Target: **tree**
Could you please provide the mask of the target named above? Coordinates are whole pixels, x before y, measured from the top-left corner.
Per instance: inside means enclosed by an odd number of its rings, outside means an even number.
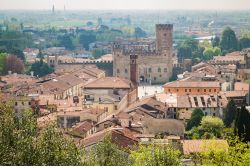
[[[17,56],[11,55],[7,57],[6,62],[6,72],[5,70],[6,74],[8,71],[12,71],[14,73],[19,73],[19,74],[23,72],[24,68],[24,66],[23,61],[16,57]]]
[[[6,66],[7,54],[3,53],[0,53],[0,75],[2,75],[6,73]]]
[[[203,116],[204,116],[204,114],[202,110],[200,109],[194,109],[191,115],[191,117],[187,124],[187,125],[186,129],[189,130],[190,130],[194,127],[197,126],[195,127],[199,126]]]
[[[216,117],[208,116],[204,116],[206,117],[203,117],[201,122],[200,129],[203,130],[204,133],[212,133],[216,138],[220,138],[222,134],[222,130],[224,126],[223,122],[220,118]]]
[[[204,116],[199,126],[198,127],[194,127],[189,131],[187,133],[189,138],[198,139],[202,139],[200,138],[206,139],[217,138],[221,138],[222,134],[222,131],[224,126],[223,122],[220,118],[216,117],[208,116]]]
[[[90,166],[94,165],[105,166],[124,166],[129,164],[128,157],[125,152],[124,152],[117,147],[116,145],[111,142],[111,135],[107,135],[102,142],[100,142],[95,146],[97,147],[92,148],[90,153],[91,153],[90,157],[87,162]]]
[[[235,32],[230,28],[228,27],[223,31],[222,36],[220,43],[220,48],[221,46],[222,51],[231,52],[238,50],[238,41],[236,37]]]
[[[94,50],[93,48],[92,55],[95,59],[96,59],[100,58],[103,54],[104,56],[104,50],[101,48],[95,48]]]
[[[220,43],[220,39],[217,35],[216,37],[212,39],[212,46],[215,47],[219,47]]]
[[[21,59],[24,63],[25,61],[25,56],[22,50],[17,48],[14,48],[10,50],[9,53],[12,54],[16,55],[17,57],[17,58]]]
[[[83,32],[85,33],[81,33],[79,39],[79,41],[83,46],[86,50],[89,50],[89,44],[95,42],[96,41],[96,37],[93,33],[89,32]]]
[[[250,46],[250,38],[244,37],[239,40],[240,49],[249,48]]]
[[[73,141],[73,140],[65,138],[65,137],[62,132],[58,131],[54,126],[50,126],[45,130],[40,133],[37,138],[37,144],[38,152],[39,156],[38,165],[62,165],[66,166],[71,165],[77,166],[82,165],[81,163],[80,154],[78,150]]]
[[[227,105],[227,107],[225,111],[225,115],[223,120],[226,127],[230,127],[234,120],[235,120],[237,108],[234,101],[232,100],[230,100]]]
[[[78,150],[71,140],[64,138],[61,132],[53,127],[52,126],[48,128],[42,130],[38,130],[37,125],[37,121],[33,114],[30,110],[25,110],[18,116],[15,115],[13,105],[9,104],[1,104],[0,107],[0,165],[58,165],[62,166],[73,165],[81,165],[80,155]]]
[[[216,147],[211,148],[211,150],[205,151],[197,155],[199,156],[196,158],[200,164],[205,165],[216,165],[220,166],[229,165],[250,165],[250,142],[246,143],[242,142],[236,137],[237,138],[229,138],[227,139],[229,146],[224,149],[216,148],[218,147],[215,145],[211,145]]]
[[[248,110],[247,110],[245,106],[242,106],[240,110],[237,115],[236,122],[235,132],[239,137],[241,140],[246,141],[244,142],[250,141],[250,114]]]
[[[214,56],[218,56],[221,55],[221,49],[218,47],[214,47],[213,52],[214,50]]]
[[[61,47],[62,46],[66,48],[66,49],[73,50],[74,48],[74,46],[71,38],[70,35],[66,34],[62,36],[59,36],[58,39]]]
[[[205,61],[206,60],[212,59],[215,54],[214,55],[214,51],[213,48],[206,48],[203,53]]]
[[[131,151],[131,153],[130,157],[132,161],[132,165],[135,166],[143,166],[147,165],[148,166],[153,166],[157,165],[162,166],[176,166],[180,165],[180,155],[181,155],[180,151],[175,149],[170,145],[158,145],[153,144],[149,145],[140,145],[139,148],[133,151]]]
[[[47,63],[44,63],[42,59],[39,60],[41,61],[36,61],[36,62],[32,64],[29,72],[33,71],[35,76],[37,76],[42,77],[51,73],[55,71],[53,69],[49,67]]]

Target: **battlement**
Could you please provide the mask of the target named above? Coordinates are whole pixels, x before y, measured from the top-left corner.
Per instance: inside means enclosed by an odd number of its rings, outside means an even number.
[[[156,30],[172,30],[173,28],[173,24],[156,24]]]

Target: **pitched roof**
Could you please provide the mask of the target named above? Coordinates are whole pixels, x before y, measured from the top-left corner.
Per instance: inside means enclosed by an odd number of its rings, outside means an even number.
[[[204,88],[211,87],[218,88],[220,87],[220,83],[216,81],[194,81],[196,82],[188,81],[183,81],[179,80],[181,81],[176,81],[167,83],[164,85],[163,86],[163,87],[168,88]]]
[[[81,140],[81,145],[83,145],[86,147],[94,145],[98,143],[104,139],[108,134],[111,134],[112,137],[111,138],[113,143],[117,144],[120,147],[124,148],[134,146],[132,145],[137,144],[138,140],[137,138],[133,136],[132,131],[126,128],[117,127],[113,127],[101,131],[91,135]]]
[[[183,138],[185,130],[184,123],[181,121],[174,119],[155,119],[151,118],[149,119],[145,119],[143,123],[144,130],[144,134],[151,134],[168,133],[169,135],[182,136]]]
[[[188,155],[189,154],[203,152],[211,150],[222,150],[227,151],[227,150],[229,146],[226,140],[184,140],[182,143],[183,147],[182,145],[184,155]]]
[[[132,86],[132,82],[129,80],[123,78],[117,77],[102,77],[104,78],[100,78],[89,83],[84,86],[85,89],[94,89],[92,88],[99,89],[130,89]]]

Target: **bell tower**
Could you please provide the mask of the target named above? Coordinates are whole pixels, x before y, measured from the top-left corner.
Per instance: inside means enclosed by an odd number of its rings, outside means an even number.
[[[137,77],[138,73],[137,68],[137,60],[138,56],[136,55],[130,55],[130,79],[134,85],[137,85]]]

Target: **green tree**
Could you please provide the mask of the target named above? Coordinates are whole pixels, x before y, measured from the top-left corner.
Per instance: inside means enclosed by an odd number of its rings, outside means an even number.
[[[223,31],[222,36],[220,43],[220,48],[221,46],[222,51],[231,52],[238,50],[238,41],[236,37],[235,32],[230,28],[228,27]]]
[[[212,133],[215,137],[220,138],[222,134],[222,130],[224,126],[222,119],[218,118],[219,117],[206,116],[202,118],[201,124],[200,126],[203,131],[208,133]]]
[[[130,157],[132,161],[132,165],[135,166],[146,166],[144,165],[151,166],[179,166],[180,164],[180,159],[181,155],[180,151],[175,149],[175,148],[170,145],[159,145],[152,144],[148,145],[140,145],[139,148],[133,151],[131,151],[131,153]]]
[[[64,138],[62,133],[53,127],[50,127],[43,130],[38,130],[36,117],[34,116],[32,111],[28,110],[25,110],[16,114],[15,113],[13,105],[11,103],[5,104],[1,103],[0,108],[0,165],[58,165],[62,166],[73,165],[81,165],[80,155],[78,150],[71,140]]]
[[[91,33],[93,32],[86,32],[88,31],[81,33],[79,39],[79,41],[86,50],[89,50],[89,44],[94,42],[96,41],[96,37],[95,34]]]
[[[59,43],[59,45],[65,47],[67,49],[72,50],[76,47],[73,45],[73,42],[70,35],[66,34],[62,36],[60,36],[58,37]]]
[[[194,109],[191,115],[191,117],[187,124],[187,125],[186,129],[189,130],[196,126],[196,127],[199,126],[202,119],[204,115],[203,111],[200,109]]]
[[[215,47],[219,47],[220,43],[220,39],[217,35],[216,37],[212,39],[212,46]]]
[[[217,138],[221,138],[223,131],[224,124],[223,123],[222,119],[221,119],[217,117],[208,116],[204,116],[202,119],[200,126],[196,127],[194,127],[189,131],[187,133],[189,138],[202,139],[200,138],[206,139]]]
[[[33,71],[35,76],[42,77],[51,73],[54,71],[53,69],[49,67],[47,63],[43,62],[43,61],[41,58],[40,61],[36,61],[36,62],[32,64],[30,69],[29,72]]]
[[[88,165],[93,166],[91,165],[102,166],[122,166],[129,165],[128,157],[125,152],[124,152],[117,147],[119,146],[117,146],[111,142],[111,135],[107,135],[102,142],[100,142],[95,146],[97,147],[92,148],[90,154],[91,154],[89,158],[87,160]]]
[[[227,105],[227,107],[225,111],[224,119],[223,120],[226,127],[230,127],[234,120],[235,120],[237,111],[237,108],[234,101],[232,100],[230,100]]]
[[[104,50],[101,48],[96,48],[92,50],[92,56],[96,59],[100,58],[103,54],[104,56]]]
[[[250,38],[244,37],[239,40],[240,49],[249,48],[250,46]]]
[[[236,119],[235,133],[238,135],[241,140],[246,141],[244,142],[250,141],[250,114],[248,110],[247,110],[245,106],[242,106],[240,110],[241,111],[238,111]]]
[[[240,141],[236,138],[231,138],[227,139],[229,146],[230,147],[225,147],[225,149],[221,148],[221,149],[216,147],[216,146],[210,150],[200,153],[197,158],[198,158],[198,162],[203,165],[214,165],[218,166],[237,165],[250,165],[250,142],[246,143]]]
[[[54,126],[49,126],[46,130],[42,131],[37,138],[37,145],[39,157],[40,158],[38,161],[39,165],[58,165],[65,166],[72,165],[77,166],[82,165],[81,162],[80,154],[72,139],[66,139],[62,132],[58,131]]]
[[[3,53],[0,53],[0,75],[6,74],[6,66],[7,54]]]
[[[214,55],[214,51],[213,48],[206,48],[203,53],[205,61],[206,60],[212,59],[215,54]]]
[[[214,50],[214,56],[218,56],[221,55],[221,49],[218,47],[214,47],[213,52]]]

